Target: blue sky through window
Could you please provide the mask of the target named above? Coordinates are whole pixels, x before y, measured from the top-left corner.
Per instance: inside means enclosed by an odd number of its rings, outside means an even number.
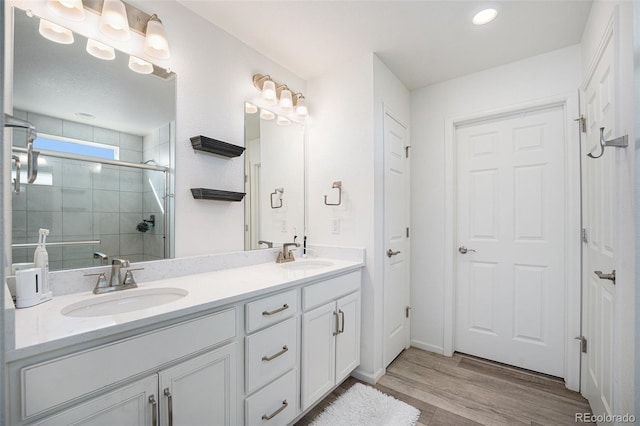
[[[39,149],[55,151],[60,152],[101,158],[113,160],[117,160],[117,147],[110,147],[106,145],[90,144],[86,144],[79,141],[75,142],[56,139],[48,137],[38,136],[34,143],[34,148]]]

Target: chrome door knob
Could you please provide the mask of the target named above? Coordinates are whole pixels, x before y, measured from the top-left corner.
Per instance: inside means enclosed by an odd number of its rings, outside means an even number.
[[[458,250],[461,254],[465,254],[469,252],[475,252],[477,251],[473,249],[469,249],[464,246],[460,246]]]

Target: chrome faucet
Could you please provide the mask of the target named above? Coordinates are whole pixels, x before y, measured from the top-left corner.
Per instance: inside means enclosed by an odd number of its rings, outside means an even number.
[[[107,280],[105,272],[91,274],[87,274],[84,276],[98,276],[98,280],[93,291],[94,294],[99,294],[138,287],[132,275],[132,269],[127,269],[124,279],[122,275],[122,268],[129,268],[130,264],[129,260],[114,258],[111,264],[111,274],[108,280]],[[96,253],[99,259],[103,253]]]
[[[259,246],[261,244],[266,244],[268,248],[273,248],[273,242],[264,240],[259,240],[258,242]]]
[[[276,258],[276,263],[282,263],[291,262],[295,260],[294,256],[291,250],[288,248],[292,246],[296,247],[300,247],[299,243],[294,242],[292,243],[284,243],[283,246],[282,250],[278,255],[277,260]]]

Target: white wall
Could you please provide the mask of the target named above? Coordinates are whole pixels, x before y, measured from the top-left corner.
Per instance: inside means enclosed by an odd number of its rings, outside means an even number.
[[[445,228],[445,121],[456,117],[498,109],[558,95],[577,94],[580,78],[580,46],[573,46],[413,91],[411,95],[411,135],[412,147],[411,206],[412,228],[411,240],[412,314],[411,331],[412,345],[442,354],[444,342],[444,322],[445,282]]]
[[[630,232],[634,226],[634,204],[635,142],[636,144],[634,103],[633,6],[632,2],[624,1],[594,1],[582,38],[582,68],[584,77],[594,60],[597,48],[612,14],[617,15],[618,23],[618,32],[613,35],[618,38],[618,53],[619,67],[617,74],[619,88],[618,99],[618,118],[617,127],[619,135],[629,134],[630,147],[621,152],[620,175],[620,239],[617,251],[620,255],[616,262],[616,313],[614,342],[616,346],[615,352],[617,367],[614,372],[614,414],[634,413],[634,379],[637,367],[634,354],[635,282],[635,249],[634,232]]]
[[[640,291],[635,291],[635,366],[640,366]],[[636,140],[635,147],[635,202],[636,206],[640,205],[640,144]],[[640,265],[640,209],[635,208],[635,265]],[[634,61],[635,111],[640,111],[640,61]],[[640,419],[640,368],[635,367],[635,415],[636,419]],[[634,57],[640,57],[640,25],[634,25]],[[640,2],[634,2],[633,9],[633,18],[634,22],[640,22]],[[636,267],[635,274],[635,289],[640,288],[640,268]],[[635,120],[635,136],[640,135],[640,120]]]
[[[308,126],[307,179],[307,210],[309,243],[364,247],[366,251],[366,268],[363,274],[361,364],[357,371],[360,377],[374,382],[384,371],[382,365],[382,236],[382,157],[382,137],[383,103],[408,123],[409,119],[409,92],[375,55],[369,54],[349,62],[321,77],[308,81],[308,90],[312,111]],[[337,190],[331,188],[333,181],[342,181],[343,196],[341,207],[324,206],[324,195],[328,195],[330,202],[336,202]],[[339,221],[339,233],[332,233],[333,220]]]

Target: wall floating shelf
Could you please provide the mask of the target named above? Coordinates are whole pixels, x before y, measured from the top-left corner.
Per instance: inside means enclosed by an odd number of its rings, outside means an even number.
[[[218,200],[223,201],[242,201],[246,193],[240,192],[236,192],[221,190],[210,189],[202,188],[191,188],[191,191],[194,198],[195,199]]]
[[[202,151],[230,158],[239,156],[244,152],[245,148],[214,139],[205,136],[199,135],[190,138],[192,146],[194,150]]]

